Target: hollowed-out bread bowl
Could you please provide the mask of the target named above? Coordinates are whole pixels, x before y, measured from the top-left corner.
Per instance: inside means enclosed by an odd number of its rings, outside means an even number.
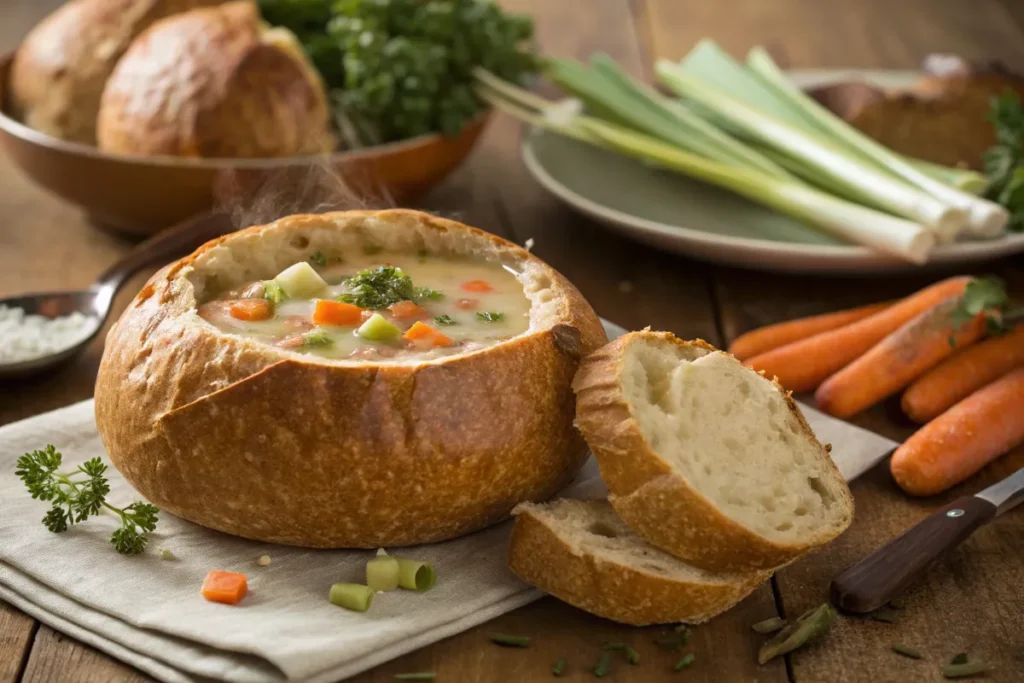
[[[96,422],[112,462],[141,494],[166,511],[205,526],[248,538],[313,547],[369,547],[424,543],[454,537],[506,518],[517,502],[547,499],[572,478],[584,461],[587,448],[573,426],[575,406],[571,383],[581,358],[606,341],[600,321],[576,289],[557,272],[518,246],[465,225],[412,210],[297,215],[220,238],[156,273],[109,333],[96,387]],[[367,244],[403,253],[473,257],[517,271],[529,307],[527,331],[487,348],[440,357],[391,359],[386,362],[319,358],[220,330],[198,315],[196,307],[215,292],[269,277],[316,252],[350,252]]]

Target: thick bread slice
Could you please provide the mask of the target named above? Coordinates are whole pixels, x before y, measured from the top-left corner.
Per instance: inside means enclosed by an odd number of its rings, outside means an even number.
[[[577,423],[597,459],[615,510],[647,541],[692,564],[715,572],[776,568],[835,538],[850,525],[853,513],[853,497],[829,455],[829,448],[818,442],[795,403],[778,384],[743,366],[732,356],[701,341],[685,342],[668,333],[644,331],[626,335],[586,357],[573,383],[577,398]]]
[[[585,501],[563,499],[547,504],[521,504],[515,509],[516,519],[509,548],[509,567],[521,578],[566,602],[591,613],[620,622],[635,625],[679,622],[701,623],[729,609],[767,579],[771,573],[762,571],[737,574],[715,574],[692,567],[649,545],[623,522],[605,500]]]

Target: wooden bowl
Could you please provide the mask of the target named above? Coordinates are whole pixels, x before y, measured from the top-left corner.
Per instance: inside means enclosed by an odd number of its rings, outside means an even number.
[[[484,129],[488,116],[484,115],[466,127],[458,137],[448,138],[433,134],[394,143],[327,155],[270,159],[199,159],[168,157],[138,157],[108,153],[88,145],[60,140],[32,129],[7,115],[5,103],[13,52],[0,58],[0,138],[9,156],[35,182],[64,199],[82,207],[96,221],[119,231],[146,236],[212,207],[217,202],[279,202],[293,205],[287,208],[308,209],[283,196],[295,190],[308,194],[309,179],[316,174],[332,176],[337,188],[345,187],[344,197],[326,197],[321,186],[318,198],[336,206],[386,199],[398,204],[408,201],[440,182],[463,161]],[[225,197],[223,187],[232,188]]]

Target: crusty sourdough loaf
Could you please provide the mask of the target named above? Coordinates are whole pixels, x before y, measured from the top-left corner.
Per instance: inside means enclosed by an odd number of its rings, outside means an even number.
[[[727,610],[753,591],[770,576],[770,572],[712,573],[691,566],[648,544],[625,524],[606,501],[561,499],[548,504],[522,504],[515,509],[516,519],[509,546],[509,566],[521,578],[566,602],[594,614],[620,622],[635,625],[679,622],[702,623]]]
[[[606,342],[600,321],[578,291],[558,273],[520,247],[466,225],[414,211],[394,210],[298,215],[219,238],[155,274],[109,332],[94,395],[98,429],[114,465],[141,494],[166,511],[211,528],[254,539],[313,547],[374,547],[424,543],[454,537],[506,518],[518,502],[547,499],[572,479],[584,461],[587,447],[573,426],[574,404],[571,382],[581,357]],[[213,292],[270,277],[313,252],[338,253],[368,244],[402,251],[477,256],[515,269],[531,305],[528,331],[482,350],[426,360],[414,358],[388,363],[314,357],[221,331],[198,316],[195,307]]]
[[[261,23],[257,7],[250,1],[239,1],[179,14],[154,24],[133,42],[110,76],[103,91],[97,122],[98,145],[105,151],[142,156],[224,157],[241,158],[278,157],[326,152],[334,148],[323,81],[292,34],[283,28],[266,29]]]
[[[16,52],[11,68],[9,102],[14,116],[36,130],[63,139],[90,144],[96,143],[96,122],[103,88],[116,63],[139,34],[159,19],[199,7],[215,5],[224,0],[71,0],[46,17],[29,33]]]
[[[585,359],[573,383],[577,396],[577,424],[593,451],[611,493],[610,502],[627,523],[651,543],[692,564],[715,572],[775,568],[836,537],[851,524],[853,498],[824,446],[818,442],[795,403],[778,385],[740,364],[734,357],[701,341],[687,343],[666,332],[641,331],[623,336]]]

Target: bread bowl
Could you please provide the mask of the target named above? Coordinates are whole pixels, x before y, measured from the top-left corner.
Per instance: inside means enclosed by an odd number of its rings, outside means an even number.
[[[702,623],[734,606],[770,577],[770,572],[759,571],[719,574],[697,569],[648,544],[617,516],[607,501],[562,499],[546,504],[525,503],[518,506],[509,549],[509,567],[522,579],[583,610],[612,620],[637,626],[668,623]]]
[[[577,423],[595,455],[616,512],[648,542],[693,565],[716,573],[777,568],[834,539],[851,524],[853,513],[853,497],[825,447],[816,438],[796,404],[779,385],[739,363],[733,356],[699,340],[688,343],[667,332],[642,331],[626,334],[585,359],[573,383],[577,396]]]
[[[102,151],[140,156],[216,157],[247,158],[280,157],[327,152],[335,146],[329,130],[328,108],[323,82],[292,34],[283,28],[267,29],[261,22],[257,5],[246,0],[177,14],[154,24],[132,43],[107,80],[99,106],[97,129],[98,145]]]
[[[600,321],[578,291],[558,273],[522,248],[473,228],[416,211],[393,210],[297,215],[220,238],[156,273],[109,332],[96,384],[96,424],[113,463],[139,492],[164,510],[205,526],[252,539],[313,547],[370,547],[425,543],[453,537],[506,518],[517,502],[547,499],[572,478],[585,460],[586,446],[573,427],[574,399],[570,384],[581,358],[606,341]],[[393,340],[396,352],[334,356],[217,326],[199,315],[199,307],[234,288],[273,277],[313,257],[317,269],[358,261],[380,247],[385,251],[372,256],[404,266],[415,280],[420,258],[465,262],[502,271],[522,289],[524,320],[503,319],[507,335],[492,335],[483,343],[464,349],[455,329],[491,308],[458,309],[456,325],[443,328],[456,344],[420,354]],[[475,297],[485,302],[492,293],[459,286],[444,292],[444,303]],[[363,319],[330,332],[338,341],[362,328]],[[284,288],[298,294],[304,278],[282,275]],[[435,300],[419,302],[429,315]]]
[[[195,8],[217,4],[224,0],[73,0],[61,6],[30,31],[16,52],[10,74],[9,104],[11,113],[30,127],[61,139],[92,144],[96,143],[96,123],[101,94],[107,79],[119,59],[138,35],[159,19]]]

